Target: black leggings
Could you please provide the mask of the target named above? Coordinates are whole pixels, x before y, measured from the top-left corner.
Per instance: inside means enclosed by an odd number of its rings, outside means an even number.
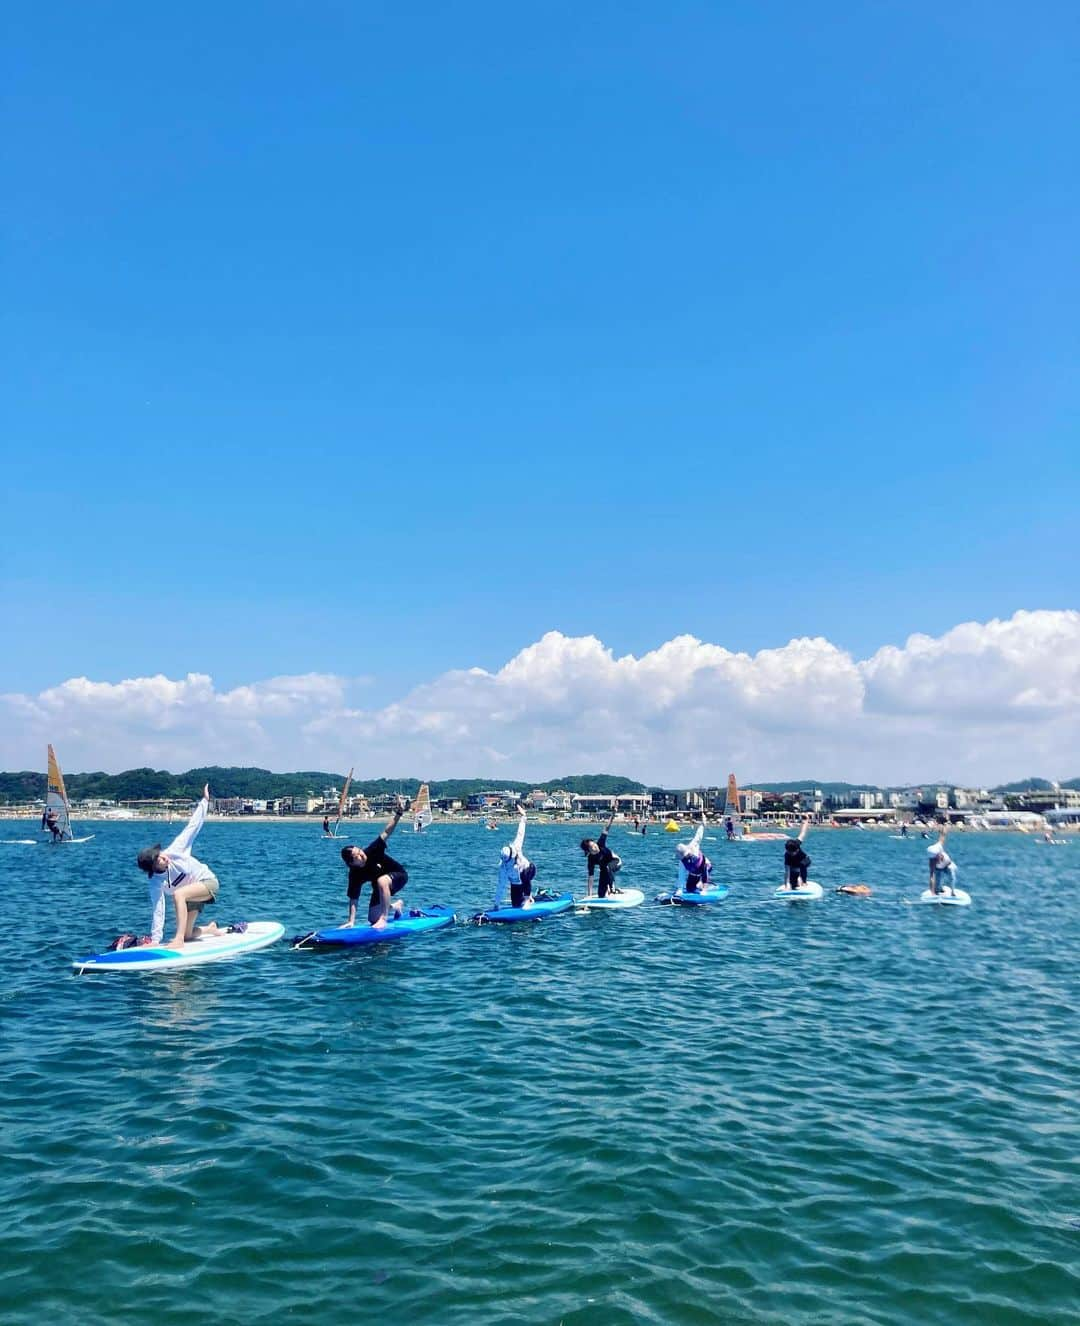
[[[530,897],[532,892],[532,882],[536,874],[536,866],[531,863],[519,875],[520,882],[510,884],[511,907],[517,908],[521,907],[526,897]]]
[[[806,865],[788,866],[788,881],[789,887],[796,887],[807,882],[808,872],[808,864]]]

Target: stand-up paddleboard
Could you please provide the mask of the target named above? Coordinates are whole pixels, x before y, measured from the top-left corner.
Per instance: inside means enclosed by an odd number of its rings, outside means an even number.
[[[920,896],[916,903],[943,906],[970,906],[972,901],[969,894],[959,889],[952,889],[947,892],[934,893],[927,889]]]
[[[190,942],[177,949],[160,946],[134,947],[92,955],[72,962],[73,969],[79,974],[86,972],[125,972],[174,970],[238,956],[273,944],[284,935],[284,926],[277,921],[250,922],[242,933],[225,933]]]
[[[727,898],[731,889],[723,884],[704,890],[690,892],[681,889],[672,893],[670,899],[672,904],[682,906],[703,906],[720,903]]]
[[[791,889],[783,885],[779,886],[773,893],[774,898],[789,901],[799,901],[818,900],[823,897],[823,888],[818,882],[808,881],[796,889]]]
[[[487,922],[508,923],[523,921],[538,921],[573,909],[574,901],[572,894],[567,893],[553,899],[534,901],[530,907],[502,907],[482,913],[479,919]]]
[[[575,904],[580,908],[591,910],[615,910],[638,906],[644,902],[644,895],[642,891],[635,889],[621,889],[615,893],[609,893],[603,898],[593,895],[577,899]]]
[[[293,948],[357,946],[399,941],[453,925],[456,918],[452,907],[439,906],[422,909],[416,914],[407,914],[387,922],[386,926],[377,928],[371,925],[326,928],[298,938],[293,944]]]

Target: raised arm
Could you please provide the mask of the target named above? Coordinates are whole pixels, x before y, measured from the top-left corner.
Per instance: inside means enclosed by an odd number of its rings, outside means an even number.
[[[706,826],[704,814],[702,814],[699,825],[694,835],[689,844],[690,851],[695,857],[699,854]]]
[[[166,854],[173,853],[187,853],[205,822],[209,806],[209,789],[208,784],[204,788],[203,796],[182,831],[165,850]]]
[[[800,843],[804,841],[810,826],[810,821],[809,816],[804,816],[804,820],[797,839]]]
[[[613,824],[616,813],[617,806],[613,802],[612,810],[604,830],[605,835],[610,830]]]
[[[408,805],[404,798],[399,797],[397,803],[389,821],[379,836],[385,841],[387,840],[397,826]]]
[[[515,857],[523,852],[523,847],[526,829],[527,815],[525,808],[520,805],[517,808],[519,816],[519,820],[517,832],[512,844],[512,849]]]
[[[157,945],[161,943],[163,937],[165,910],[164,883],[164,876],[154,876],[149,886],[149,895],[152,909],[149,939],[151,944]]]

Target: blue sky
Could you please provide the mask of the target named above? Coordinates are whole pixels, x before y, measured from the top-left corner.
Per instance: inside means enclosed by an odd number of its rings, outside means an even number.
[[[1067,4],[362,4],[7,6],[4,51],[2,392],[3,484],[0,690],[33,692],[77,675],[100,679],[206,671],[223,688],[287,673],[366,674],[379,701],[451,667],[497,667],[551,628],[641,654],[685,630],[733,649],[759,650],[811,633],[863,656],[910,633],[1076,602],[1078,358],[1077,7]]]

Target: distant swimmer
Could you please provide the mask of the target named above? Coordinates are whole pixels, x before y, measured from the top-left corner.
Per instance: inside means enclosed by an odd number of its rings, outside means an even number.
[[[786,888],[791,889],[798,889],[806,884],[811,860],[803,848],[803,843],[809,828],[810,821],[808,816],[804,818],[798,837],[785,840],[784,861],[786,876]]]
[[[621,859],[607,845],[607,836],[612,826],[616,812],[613,807],[607,823],[597,840],[584,838],[580,845],[587,861],[587,883],[586,896],[591,896],[594,871],[598,871],[597,897],[604,898],[609,892],[615,893],[619,892],[614,883],[614,877],[622,865]]]
[[[206,936],[224,933],[214,921],[204,925],[197,925],[203,908],[216,901],[220,886],[218,879],[211,869],[192,855],[190,850],[206,819],[209,806],[209,788],[206,784],[202,798],[181,833],[163,851],[160,843],[138,852],[137,866],[149,876],[149,891],[152,910],[151,930],[147,943],[161,945],[164,930],[165,894],[171,895],[176,913],[176,932],[164,947],[176,948]]]
[[[957,869],[955,863],[947,853],[944,846],[948,831],[948,824],[942,824],[938,840],[927,849],[929,868],[929,890],[932,894],[955,893]],[[948,884],[943,883],[946,875],[950,878]]]
[[[41,826],[43,830],[47,829],[51,834],[51,841],[55,843],[63,840],[63,831],[60,825],[56,810],[50,805],[43,814]]]
[[[348,869],[347,895],[349,906],[346,928],[355,926],[357,903],[364,884],[369,884],[371,893],[368,912],[368,924],[379,929],[385,927],[389,915],[400,916],[403,904],[391,901],[406,885],[409,878],[404,866],[386,854],[387,840],[397,826],[406,808],[405,800],[399,797],[391,818],[378,837],[364,849],[349,845],[341,850],[341,856]]]
[[[494,909],[499,909],[508,888],[512,908],[527,908],[533,906],[532,891],[532,882],[536,874],[536,866],[528,860],[523,851],[527,817],[525,807],[518,805],[519,820],[517,832],[513,842],[503,847],[494,904]]]
[[[711,883],[712,863],[700,849],[706,825],[704,815],[702,815],[700,824],[694,836],[688,844],[678,844],[675,849],[681,869],[683,891],[689,893],[703,892],[709,888]]]

